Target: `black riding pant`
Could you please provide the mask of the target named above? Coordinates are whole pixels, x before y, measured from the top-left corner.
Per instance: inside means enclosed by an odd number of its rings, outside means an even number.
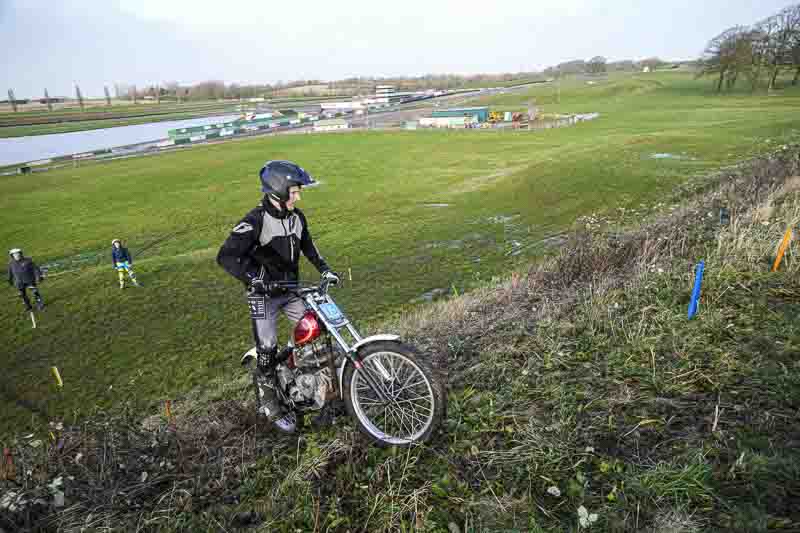
[[[29,287],[32,290],[34,297],[37,302],[42,302],[42,298],[38,288],[35,283],[34,284],[30,284],[18,289],[21,298],[25,306],[28,310],[32,309],[31,303],[26,292]]]

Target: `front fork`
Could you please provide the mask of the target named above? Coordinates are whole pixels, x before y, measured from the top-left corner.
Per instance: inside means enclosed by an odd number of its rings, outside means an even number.
[[[308,295],[305,300],[308,307],[315,312],[317,316],[325,325],[326,329],[336,342],[345,352],[345,359],[341,365],[342,376],[348,360],[359,370],[363,372],[367,383],[370,388],[378,397],[382,401],[386,402],[390,400],[385,393],[384,389],[371,371],[362,362],[357,350],[353,351],[339,332],[340,328],[346,328],[354,339],[358,342],[362,341],[362,337],[352,324],[347,320],[335,325],[328,322],[318,303],[313,296]],[[376,360],[374,366],[385,381],[391,381],[392,376],[380,362]],[[334,381],[339,375],[333,371],[335,354],[331,346],[329,354],[329,363]],[[327,295],[325,302],[333,302]],[[339,390],[339,396],[343,396],[343,390]]]
[[[348,354],[348,358],[351,364],[362,373],[368,386],[377,396],[383,402],[387,402],[391,400],[387,395],[384,388],[373,371],[364,364],[357,352],[351,355]],[[384,381],[391,381],[392,377],[380,361],[376,360],[373,364]]]

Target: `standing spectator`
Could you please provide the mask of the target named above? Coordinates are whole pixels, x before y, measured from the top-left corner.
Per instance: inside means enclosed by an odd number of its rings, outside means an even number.
[[[34,295],[39,310],[44,310],[44,302],[38,289],[37,285],[44,277],[42,272],[30,257],[24,257],[22,249],[15,248],[8,251],[11,258],[8,268],[8,283],[18,289],[25,306],[25,311],[28,312],[32,311],[32,307],[26,291],[30,288]]]
[[[118,274],[120,289],[124,289],[125,285],[125,273],[127,272],[132,282],[136,286],[140,286],[132,269],[132,258],[127,248],[122,246],[122,242],[119,238],[112,240],[112,263]]]

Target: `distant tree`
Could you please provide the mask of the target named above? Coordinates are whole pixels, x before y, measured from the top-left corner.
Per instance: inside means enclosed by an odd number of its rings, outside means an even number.
[[[574,60],[570,61],[561,63],[556,66],[556,71],[560,73],[565,75],[574,74],[581,74],[585,73],[587,69],[585,60]]]
[[[13,89],[8,89],[8,100],[11,105],[14,112],[17,112],[18,109],[16,100]]]
[[[76,97],[82,110],[84,110],[84,100],[79,86],[76,82],[75,87]]]
[[[647,67],[651,72],[667,64],[666,62],[657,57],[651,57],[643,60],[639,62],[640,68]]]
[[[737,67],[737,53],[741,45],[740,41],[749,34],[749,29],[742,26],[736,26],[726,30],[712,39],[707,45],[701,60],[701,67],[697,74],[697,78],[709,75],[718,75],[716,90],[720,92],[727,75],[735,80]]]
[[[605,57],[599,56],[594,56],[586,65],[586,71],[593,74],[604,73],[607,71],[607,61]]]
[[[611,62],[607,64],[607,71],[631,71],[636,70],[636,66],[633,60],[619,60],[621,61]]]
[[[225,86],[223,81],[210,80],[199,83],[189,88],[188,99],[193,100],[206,100],[223,98],[225,93]]]
[[[796,86],[800,80],[800,34],[795,39],[790,52],[791,57],[792,61],[792,65],[795,70],[795,75],[792,82],[792,86]]]
[[[180,102],[180,96],[179,92],[180,88],[178,82],[174,81],[164,82],[161,86],[162,96],[174,98]]]
[[[757,28],[769,36],[768,44],[769,80],[768,88],[773,90],[777,78],[782,68],[793,65],[792,53],[800,31],[800,5],[794,5],[786,8],[774,15],[757,24]]]
[[[242,87],[237,83],[232,83],[227,86],[226,91],[226,95],[228,98],[241,99],[242,97]]]

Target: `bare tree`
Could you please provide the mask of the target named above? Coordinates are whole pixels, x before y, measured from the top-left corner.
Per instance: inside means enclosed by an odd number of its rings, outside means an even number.
[[[796,37],[791,50],[792,65],[795,70],[795,75],[792,81],[792,85],[796,86],[800,80],[800,35],[796,36]]]
[[[109,91],[107,86],[104,86],[104,91],[107,105],[110,106],[111,106],[111,101]]]
[[[84,110],[84,100],[79,86],[76,82],[75,87],[76,97],[82,111]]]
[[[587,72],[595,74],[601,73],[605,73],[607,70],[606,64],[607,62],[606,58],[601,56],[595,56],[587,63],[586,68]]]
[[[223,98],[225,93],[224,82],[211,80],[199,83],[191,87],[188,94],[188,99],[195,100],[207,100]]]
[[[639,62],[641,68],[647,67],[651,71],[653,71],[667,63],[661,59],[657,57],[651,57],[643,60]]]
[[[175,97],[179,103],[180,101],[180,97],[179,86],[178,82],[174,81],[170,81],[163,84],[164,96]]]
[[[14,112],[17,112],[17,105],[13,89],[8,88],[8,94],[9,102],[11,105]]]
[[[49,96],[47,88],[45,88],[44,91],[44,96],[46,104],[48,107],[48,111],[52,111],[53,110],[52,106],[52,102]]]
[[[769,61],[770,75],[768,89],[774,89],[776,80],[782,68],[793,64],[792,57],[792,52],[800,27],[800,5],[796,5],[785,8],[775,15],[766,19],[756,26],[769,36]]]
[[[741,53],[741,40],[746,38],[749,33],[749,29],[742,26],[735,26],[724,31],[709,42],[700,61],[701,67],[697,74],[697,78],[713,74],[718,75],[716,89],[719,93],[727,76],[733,76],[734,81],[737,74],[737,51]]]
[[[635,63],[631,60],[622,60],[613,62],[607,64],[607,69],[610,71],[632,71],[636,69]]]

